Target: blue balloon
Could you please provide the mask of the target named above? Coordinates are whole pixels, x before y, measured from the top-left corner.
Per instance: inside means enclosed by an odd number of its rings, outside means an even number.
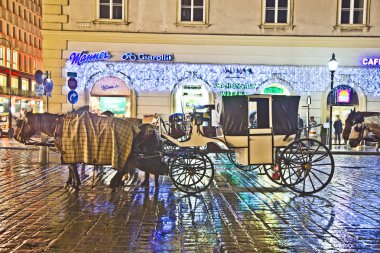
[[[72,92],[71,90],[68,94],[68,101],[72,104],[74,104],[78,102],[79,96],[77,92],[72,90]]]

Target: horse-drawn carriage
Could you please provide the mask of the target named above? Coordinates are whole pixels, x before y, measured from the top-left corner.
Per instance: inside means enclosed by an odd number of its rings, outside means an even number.
[[[296,140],[298,116],[299,96],[249,95],[251,96],[222,97],[216,101],[215,109],[220,127],[219,129],[204,125],[204,119],[211,123],[210,110],[206,113],[200,113],[195,108],[193,116],[189,117],[190,121],[186,122],[184,117],[177,117],[177,122],[169,121],[168,127],[162,124],[160,130],[165,142],[166,150],[163,155],[169,156],[169,175],[175,186],[181,191],[188,193],[198,193],[208,188],[214,178],[214,168],[213,163],[209,156],[210,153],[225,153],[230,160],[237,168],[245,170],[260,168],[275,182],[285,186],[296,192],[304,194],[311,194],[319,191],[326,187],[331,180],[334,172],[334,160],[328,148],[318,140],[306,138]],[[179,138],[171,133],[177,133],[182,131],[183,135]],[[187,127],[181,130],[182,126]]]
[[[285,186],[298,193],[311,194],[322,190],[330,181],[334,172],[334,160],[328,148],[317,140],[307,138],[296,140],[299,97],[294,96],[249,95],[251,96],[222,97],[216,101],[216,105],[202,106],[189,115],[176,114],[171,116],[168,124],[160,121],[159,133],[163,137],[164,149],[160,151],[156,148],[159,141],[155,136],[156,132],[153,127],[140,126],[140,131],[130,119],[109,118],[85,113],[73,116],[46,114],[28,114],[24,120],[19,122],[15,137],[21,142],[30,144],[30,137],[39,132],[43,132],[61,143],[62,162],[69,164],[70,174],[68,181],[77,191],[80,182],[75,163],[83,163],[97,165],[111,165],[118,171],[111,182],[111,187],[119,187],[123,175],[136,167],[143,166],[151,173],[155,174],[150,166],[164,166],[176,188],[183,192],[192,194],[202,192],[210,186],[214,177],[214,166],[210,154],[227,154],[228,159],[239,169],[248,170],[260,168],[275,182]],[[212,126],[212,110],[215,110],[219,128]]]

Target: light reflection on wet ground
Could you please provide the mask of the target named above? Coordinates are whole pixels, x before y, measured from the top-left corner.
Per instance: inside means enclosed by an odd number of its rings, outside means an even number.
[[[209,190],[196,197],[188,197],[176,191],[168,177],[160,177],[160,189],[156,192],[153,187],[147,189],[139,187],[126,188],[112,194],[106,184],[113,175],[113,171],[108,168],[92,189],[92,168],[88,167],[81,174],[84,181],[79,194],[70,194],[62,187],[67,177],[67,169],[53,163],[48,169],[37,164],[37,151],[0,150],[0,202],[0,252],[206,252],[380,252],[380,213],[379,178],[380,156],[336,156],[336,173],[331,183],[325,190],[313,197],[302,197],[274,184],[265,176],[252,172],[241,172],[236,169],[232,169],[225,159],[217,160],[217,171],[214,184]]]

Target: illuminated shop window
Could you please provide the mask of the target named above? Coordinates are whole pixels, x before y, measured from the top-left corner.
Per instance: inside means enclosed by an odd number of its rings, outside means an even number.
[[[120,20],[123,19],[124,13],[123,7],[124,5],[124,0],[99,0],[99,18],[102,19],[116,19]]]
[[[187,113],[192,112],[195,106],[213,104],[212,99],[213,95],[211,90],[206,83],[198,79],[188,79],[178,85],[176,89],[173,91],[174,107],[174,112]]]

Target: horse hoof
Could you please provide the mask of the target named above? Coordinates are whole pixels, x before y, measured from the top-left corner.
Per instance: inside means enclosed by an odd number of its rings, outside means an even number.
[[[65,189],[67,189],[71,186],[70,185],[69,183],[65,183],[64,186]]]

